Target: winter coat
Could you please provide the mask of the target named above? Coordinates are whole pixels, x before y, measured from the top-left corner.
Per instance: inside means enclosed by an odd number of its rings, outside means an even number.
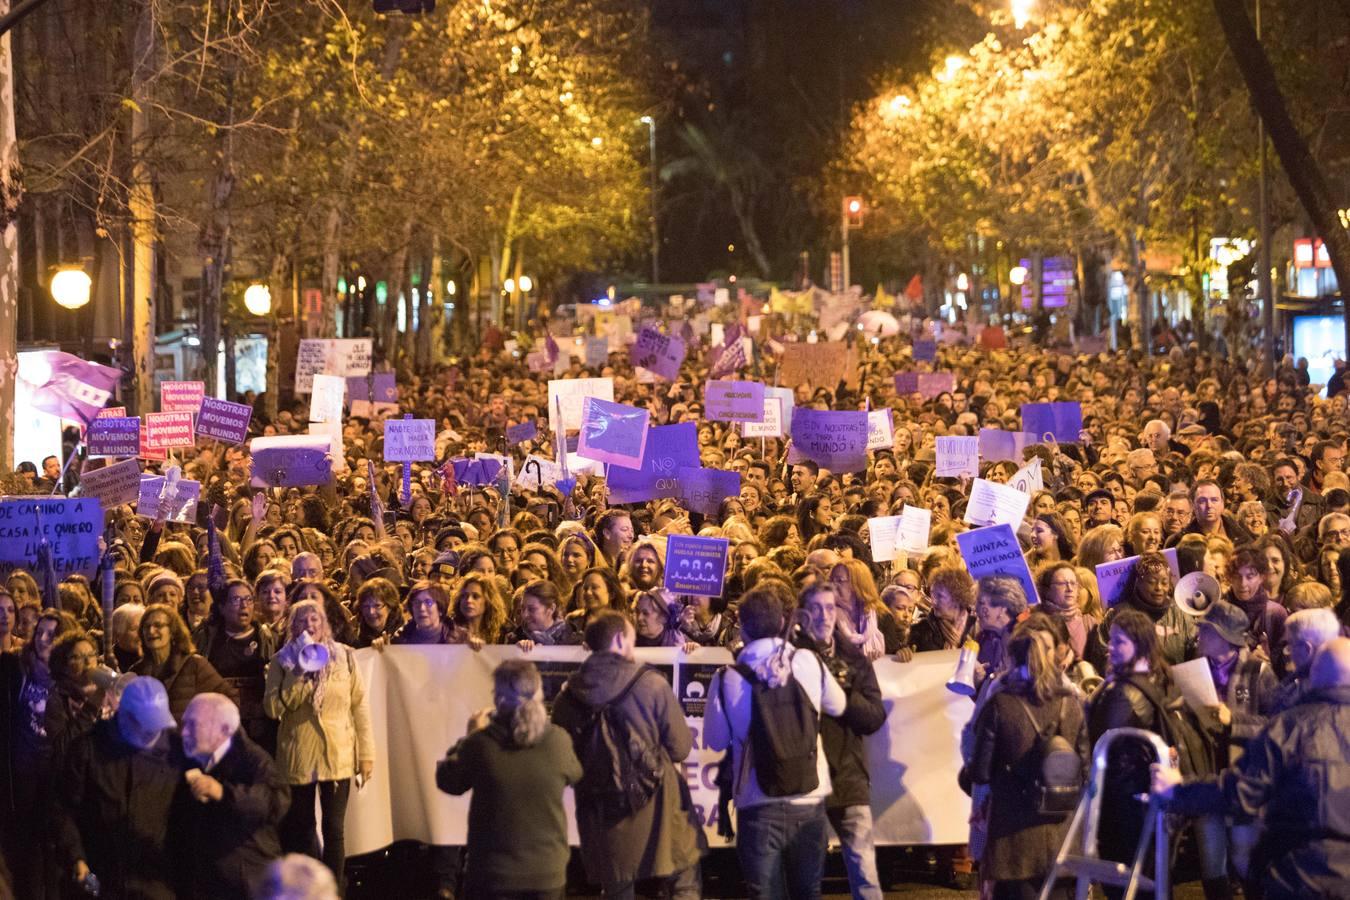
[[[870,781],[863,737],[875,733],[884,725],[887,714],[873,666],[858,649],[845,641],[835,640],[832,654],[822,654],[809,636],[801,634],[796,641],[797,645],[817,652],[846,694],[847,704],[842,716],[822,716],[820,728],[821,740],[829,767],[832,792],[826,801],[829,808],[870,805]]]
[[[227,900],[248,895],[251,886],[271,861],[282,854],[276,827],[290,806],[290,792],[270,756],[241,731],[231,739],[231,747],[208,774],[222,783],[223,799],[202,804],[186,797],[182,820],[190,851],[180,857],[183,896]],[[182,769],[200,768],[200,763],[187,758],[179,762]]]
[[[148,657],[142,657],[131,669],[133,674],[154,677],[163,682],[168,695],[170,711],[176,721],[180,721],[189,702],[196,696],[203,693],[221,693],[237,704],[239,699],[236,689],[220,675],[206,658],[198,653],[184,654],[174,649],[162,666],[156,667]]]
[[[358,761],[373,761],[375,757],[374,739],[365,688],[351,648],[345,645],[329,642],[330,662],[320,673],[306,673],[284,666],[285,648],[268,665],[263,705],[268,715],[279,720],[277,764],[284,783],[295,785],[344,780],[354,776]]]
[[[1168,809],[1186,815],[1217,814],[1257,818],[1264,811],[1265,830],[1260,851],[1262,862],[1253,864],[1253,871],[1262,871],[1266,896],[1272,900],[1292,900],[1299,897],[1350,897],[1350,745],[1350,686],[1312,692],[1300,704],[1272,719],[1250,746],[1239,765],[1210,778],[1175,788]]]
[[[1115,617],[1123,609],[1135,609],[1143,613],[1156,623],[1159,637],[1159,651],[1162,658],[1169,666],[1194,658],[1196,654],[1197,632],[1196,619],[1183,613],[1175,604],[1170,604],[1160,612],[1135,603],[1132,599],[1126,599],[1107,612],[1103,621],[1089,633],[1084,658],[1099,672],[1105,672],[1109,669],[1108,654],[1109,632]]]
[[[1223,534],[1235,547],[1250,543],[1254,540],[1250,532],[1229,513],[1223,512],[1221,516]],[[1170,549],[1176,547],[1184,536],[1191,534],[1204,534],[1198,522],[1193,519],[1185,527],[1167,539],[1164,544],[1165,548]]]
[[[522,747],[515,743],[506,724],[494,719],[486,728],[463,737],[436,767],[436,783],[441,790],[457,796],[471,790],[467,846],[468,864],[467,883],[478,891],[488,887],[499,892],[550,892],[565,886],[569,849],[563,798],[565,787],[578,783],[583,773],[567,732],[552,724],[535,744]]]
[[[144,900],[171,900],[175,897],[173,859],[178,855],[170,840],[182,835],[173,813],[183,808],[180,795],[186,791],[180,768],[181,746],[177,733],[165,730],[151,748],[142,750],[125,743],[118,732],[115,718],[97,723],[93,731],[71,744],[57,781],[57,794],[53,817],[61,870],[69,872],[77,861],[84,860],[102,884],[102,897]]]
[[[946,646],[942,629],[937,617],[931,614],[914,624],[909,631],[908,644],[917,652],[925,652],[959,648],[965,641],[971,637],[978,626],[977,620],[973,613],[967,616],[966,626],[954,647]]]
[[[1077,696],[1065,689],[1046,702],[1031,696],[1027,682],[1010,678],[983,708],[975,726],[973,755],[967,771],[972,783],[991,787],[985,851],[981,858],[981,873],[994,881],[1042,879],[1049,870],[1067,832],[1069,821],[1068,815],[1045,816],[1038,813],[1037,785],[1041,769],[1040,735],[1058,734],[1073,744],[1084,761],[1088,753],[1083,709]]]
[[[669,684],[656,673],[645,672],[617,708],[634,734],[651,745],[663,747],[671,762],[652,801],[635,813],[614,823],[606,820],[579,796],[575,815],[588,877],[601,884],[670,876],[696,864],[705,850],[705,839],[683,776],[674,766],[688,758],[694,741],[682,710]],[[583,729],[593,707],[609,701],[625,689],[639,670],[639,664],[607,651],[591,654],[567,682],[554,703],[552,720],[572,735]]]

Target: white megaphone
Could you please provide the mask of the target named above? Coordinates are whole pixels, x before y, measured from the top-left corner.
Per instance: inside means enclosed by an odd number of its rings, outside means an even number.
[[[312,673],[320,671],[327,666],[329,659],[329,651],[326,644],[315,641],[306,630],[300,637],[300,645],[297,656],[297,666],[302,672]]]
[[[947,689],[962,696],[973,697],[976,693],[974,678],[978,652],[978,645],[973,642],[969,642],[961,648],[956,668],[951,678],[946,685]]]
[[[1221,586],[1215,578],[1201,571],[1196,571],[1188,574],[1179,580],[1174,590],[1174,601],[1181,611],[1190,616],[1202,616],[1222,595]]]

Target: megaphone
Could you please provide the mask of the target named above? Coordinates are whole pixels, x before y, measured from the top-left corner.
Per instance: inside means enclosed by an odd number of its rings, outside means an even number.
[[[957,666],[951,678],[946,685],[947,689],[962,696],[973,697],[976,693],[976,687],[974,681],[974,675],[978,652],[978,647],[968,642],[960,651]]]
[[[302,672],[311,673],[320,671],[327,666],[329,659],[329,652],[326,644],[315,641],[307,630],[300,635],[300,646],[297,656],[297,666]]]
[[[1222,590],[1218,580],[1203,572],[1197,571],[1188,574],[1179,580],[1174,590],[1174,600],[1179,609],[1187,615],[1197,617],[1202,615],[1216,602],[1221,598]]]

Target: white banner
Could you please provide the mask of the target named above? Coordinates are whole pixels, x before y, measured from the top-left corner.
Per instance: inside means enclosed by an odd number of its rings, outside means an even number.
[[[399,646],[358,652],[356,657],[367,687],[377,750],[376,777],[363,788],[352,792],[346,823],[347,852],[350,856],[376,851],[402,839],[440,845],[463,845],[466,841],[469,798],[445,795],[435,787],[435,765],[464,733],[467,720],[475,711],[491,705],[491,672],[500,661],[523,655],[514,646],[489,646],[478,652],[459,646]],[[910,664],[884,659],[875,664],[888,716],[886,725],[867,740],[877,844],[963,844],[968,838],[969,800],[957,785],[959,733],[974,708],[970,700],[947,691],[944,685],[955,668],[958,650],[918,654]],[[674,648],[638,649],[638,658],[656,669],[674,684],[694,734],[694,752],[680,766],[712,847],[727,845],[717,834],[716,766],[722,754],[703,747],[702,713],[711,676],[732,658],[724,649],[704,649],[687,656]],[[577,647],[539,647],[526,656],[539,666],[550,701],[587,653]],[[571,844],[577,844],[570,789],[565,799]]]

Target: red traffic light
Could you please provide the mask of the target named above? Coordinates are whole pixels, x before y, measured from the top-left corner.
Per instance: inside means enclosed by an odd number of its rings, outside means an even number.
[[[863,220],[866,207],[863,198],[855,196],[844,197],[843,206],[843,212],[849,229],[862,228]]]

